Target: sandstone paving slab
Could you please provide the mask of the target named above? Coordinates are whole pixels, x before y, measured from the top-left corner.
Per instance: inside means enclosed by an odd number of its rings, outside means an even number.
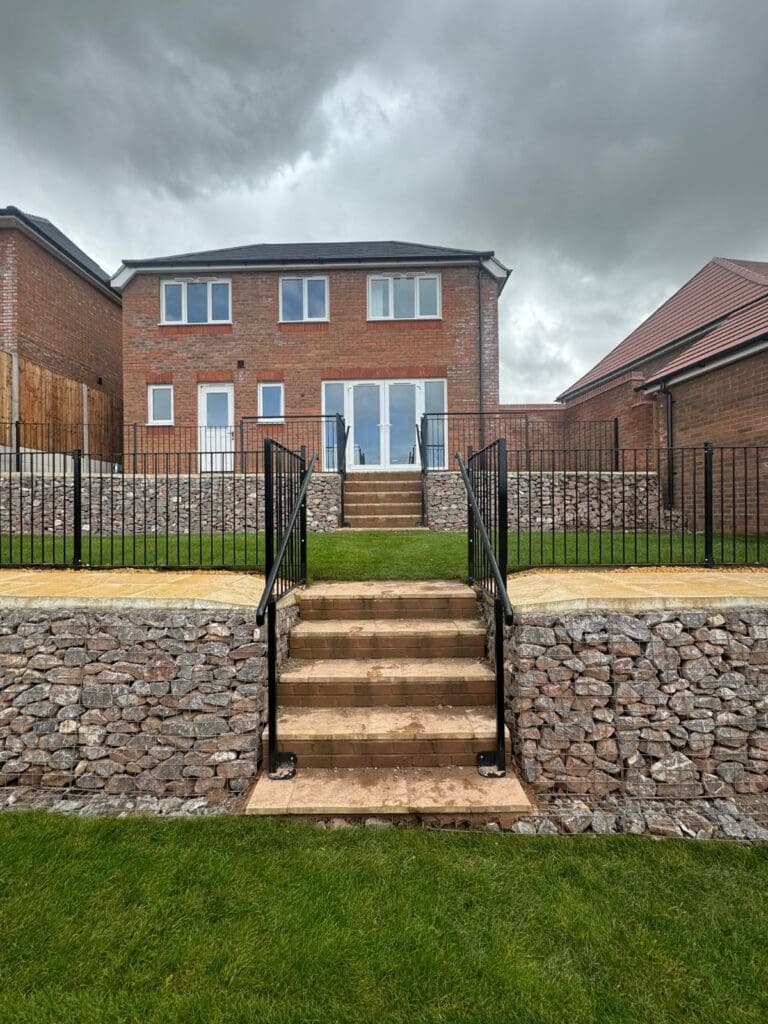
[[[680,608],[741,607],[768,604],[768,569],[687,569],[662,567],[600,570],[536,570],[509,576],[508,590],[515,612],[560,612],[602,610],[638,612]]]
[[[292,780],[272,781],[263,771],[248,797],[245,814],[266,815],[331,815],[412,814],[435,815],[447,814],[478,815],[499,813],[514,814],[530,814],[533,808],[518,780],[511,773],[501,779],[483,779],[473,767],[383,769],[371,768],[343,769],[300,769]]]
[[[453,739],[492,739],[495,735],[495,712],[492,707],[471,706],[467,707],[391,707],[283,708],[278,717],[278,732],[281,742],[288,743],[293,740],[321,740],[329,738],[342,738],[346,740]]]
[[[0,570],[0,607],[69,607],[86,606],[98,609],[117,609],[125,607],[208,608],[219,605],[255,607],[263,591],[264,577],[255,574],[207,571],[184,572],[120,569],[94,571],[57,569],[53,570]]]

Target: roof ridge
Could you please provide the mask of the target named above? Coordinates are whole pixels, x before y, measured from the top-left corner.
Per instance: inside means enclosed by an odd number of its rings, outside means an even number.
[[[766,269],[766,273],[762,274],[749,268],[744,262],[759,263],[763,261],[741,261],[724,257],[715,257],[710,262],[715,263],[727,270],[739,276],[752,282],[768,287],[768,263],[765,263]]]

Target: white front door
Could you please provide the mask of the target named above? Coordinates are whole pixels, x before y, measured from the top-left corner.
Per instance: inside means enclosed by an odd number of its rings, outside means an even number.
[[[198,446],[200,462],[200,472],[233,471],[234,438],[234,389],[232,384],[199,384],[198,389]]]

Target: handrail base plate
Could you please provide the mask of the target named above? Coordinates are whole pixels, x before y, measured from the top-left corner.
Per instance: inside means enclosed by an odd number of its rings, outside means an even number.
[[[482,777],[489,778],[501,778],[506,776],[506,769],[498,767],[497,751],[493,750],[478,752],[477,761],[476,760],[478,772]]]
[[[297,773],[297,758],[295,754],[288,752],[279,752],[277,755],[277,762],[275,770],[267,772],[270,780],[279,781],[285,781],[294,778]]]

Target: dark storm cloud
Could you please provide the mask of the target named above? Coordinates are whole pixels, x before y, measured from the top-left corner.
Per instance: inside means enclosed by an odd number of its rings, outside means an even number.
[[[491,247],[515,269],[502,306],[502,380],[508,400],[548,399],[577,376],[713,255],[768,257],[764,194],[768,152],[766,122],[768,9],[762,0],[616,3],[423,0],[382,4],[325,0],[294,2],[36,2],[6,4],[0,26],[0,198],[49,214],[111,266],[125,256],[272,239],[402,237],[448,244]]]

